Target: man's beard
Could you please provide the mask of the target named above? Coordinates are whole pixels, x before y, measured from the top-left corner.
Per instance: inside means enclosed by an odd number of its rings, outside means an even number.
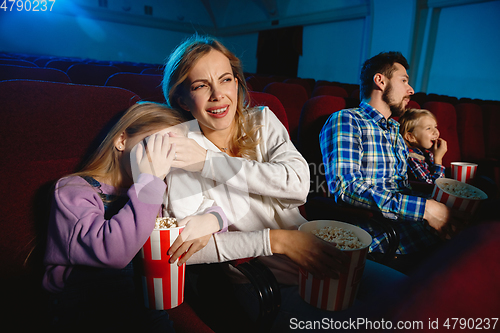
[[[410,98],[410,96],[406,96],[398,103],[394,102],[389,96],[391,93],[393,89],[392,90],[392,85],[393,84],[389,83],[388,84],[382,95],[382,100],[387,103],[390,108],[392,117],[398,117],[402,115],[406,110],[404,103],[405,99]]]

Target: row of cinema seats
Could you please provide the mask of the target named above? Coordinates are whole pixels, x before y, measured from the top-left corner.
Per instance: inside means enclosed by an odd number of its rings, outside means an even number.
[[[0,95],[5,102],[0,106],[3,162],[0,168],[3,176],[1,182],[3,203],[0,220],[0,252],[2,302],[8,310],[0,312],[7,322],[14,322],[21,327],[29,324],[22,320],[26,307],[43,309],[42,296],[38,287],[40,251],[36,245],[46,224],[49,190],[54,181],[63,175],[73,171],[103,126],[118,113],[140,99],[153,100],[147,94],[155,88],[138,82],[135,78],[151,74],[133,73],[114,73],[114,77],[124,74],[133,82],[125,89],[114,88],[115,83],[96,86],[73,84],[71,80],[55,83],[48,77],[31,77],[36,80],[6,80],[0,83]],[[318,133],[329,115],[346,107],[357,105],[355,85],[341,85],[334,82],[316,81],[300,106],[290,107],[289,101],[293,101],[300,94],[289,90],[280,95],[279,88],[292,86],[299,92],[302,79],[283,79],[289,82],[269,82],[259,90],[249,75],[250,97],[253,105],[268,105],[287,128],[298,148],[309,162],[311,169],[311,194],[303,213],[310,219],[315,219],[315,198],[328,198],[319,148]],[[465,103],[450,103],[442,101],[424,101],[421,105],[437,115],[442,136],[450,143],[445,165],[454,160],[463,160],[493,163],[500,157],[500,137],[494,127],[500,116],[500,109],[498,103],[482,101],[469,101]],[[193,311],[188,303],[170,311],[178,332],[211,332],[210,328]],[[370,213],[356,210],[333,209],[327,218],[341,219],[356,216],[370,219]],[[34,313],[34,324],[43,322],[43,311]],[[387,230],[388,238],[395,242],[391,231]],[[328,90],[320,87],[339,87]],[[414,102],[413,107],[420,107],[419,103]],[[162,77],[159,73],[151,77]]]
[[[2,138],[0,152],[2,156],[0,185],[2,202],[0,216],[0,287],[1,301],[0,320],[12,330],[20,332],[46,331],[46,296],[41,288],[42,258],[53,183],[59,178],[74,171],[91,146],[95,148],[95,138],[99,136],[105,125],[139,99],[137,95],[124,89],[112,87],[102,87],[41,81],[13,80],[0,82],[0,98],[2,102],[0,109],[0,131]],[[184,304],[169,312],[178,332],[213,332],[194,312],[188,304]]]
[[[161,90],[162,70],[162,65],[140,63],[100,61],[85,59],[50,57],[42,57],[0,53],[0,80],[25,79],[92,85],[121,87],[133,91],[143,99],[159,102],[164,102],[163,94]]]
[[[13,54],[0,54],[0,80],[11,79],[34,79],[120,87],[134,92],[144,100],[165,102],[161,88],[161,65],[151,64],[109,62],[77,59],[65,59]],[[499,116],[499,102],[456,98],[434,94],[416,93],[412,98],[411,107],[427,107],[437,115],[442,137],[449,142],[448,152],[445,156],[445,166],[449,167],[451,161],[464,161],[479,162],[485,166],[480,168],[492,178],[496,179],[500,176],[495,173],[494,163],[500,156],[500,139],[494,126]],[[359,85],[306,78],[292,78],[281,76],[269,76],[246,73],[246,81],[253,95],[259,94],[261,100],[266,94],[275,96],[282,105],[273,107],[275,112],[280,113],[284,109],[292,140],[305,155],[315,151],[316,155],[319,151],[316,138],[319,128],[309,134],[309,129],[302,129],[303,134],[299,134],[299,127],[309,126],[301,121],[302,116],[306,121],[316,118],[316,112],[326,119],[326,115],[345,107],[356,107],[359,103]],[[320,96],[333,96],[343,99],[344,104],[338,101],[320,102]],[[308,159],[316,165],[321,164],[317,156]],[[64,75],[65,79],[57,80],[54,73]],[[19,67],[14,62],[32,65]],[[278,104],[266,97],[266,103]],[[322,111],[310,111],[319,107]],[[314,126],[321,127],[317,120]],[[115,72],[119,70],[128,72]]]
[[[500,101],[476,101],[464,99],[454,104],[442,101],[424,100],[422,104],[412,100],[409,106],[415,108],[421,107],[428,109],[436,115],[441,135],[448,143],[448,151],[444,159],[445,167],[449,168],[452,161],[463,161],[483,163],[490,160],[498,160],[500,156],[500,136],[494,126],[500,118]],[[311,147],[312,142],[306,140],[315,140],[321,126],[316,124],[315,132],[310,133],[307,128],[312,120],[328,115],[343,108],[356,107],[359,103],[359,98],[352,104],[354,97],[349,97],[345,89],[340,86],[326,86],[319,84],[314,88],[312,97],[308,97],[303,85],[297,83],[271,82],[262,89],[263,93],[274,95],[280,100],[286,112],[288,121],[291,138],[296,144],[299,150],[305,154]]]
[[[44,331],[46,323],[46,294],[41,290],[42,261],[47,224],[50,208],[52,187],[56,180],[65,175],[74,172],[87,154],[94,149],[111,122],[141,98],[131,91],[115,87],[95,86],[33,80],[0,80],[0,98],[3,102],[0,106],[0,131],[2,138],[0,152],[2,156],[0,184],[2,203],[0,210],[0,288],[1,300],[0,321],[19,332],[31,331],[35,329]],[[188,301],[169,312],[177,332],[212,332],[217,325],[226,325],[234,329],[239,323],[242,311],[231,305],[223,310],[210,297],[211,307],[220,312],[201,318]],[[258,290],[262,303],[259,321],[245,326],[259,331],[272,320],[280,304],[279,294],[274,277],[269,275],[270,271],[256,260],[242,261],[231,263],[251,279]],[[223,299],[223,285],[217,291],[217,299]],[[208,277],[198,280],[206,281],[215,275],[213,270]],[[218,316],[221,312],[228,316],[221,320]],[[279,102],[273,95],[269,103]],[[227,302],[231,301],[230,295],[225,295]],[[224,281],[221,276],[216,282]],[[30,318],[26,320],[27,311]]]

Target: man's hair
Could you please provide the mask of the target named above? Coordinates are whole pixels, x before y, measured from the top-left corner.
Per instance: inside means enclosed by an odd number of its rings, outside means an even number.
[[[365,61],[362,67],[360,75],[360,100],[369,99],[374,88],[373,77],[378,73],[382,74],[391,80],[395,68],[394,64],[397,63],[401,64],[404,68],[408,70],[409,66],[405,57],[399,52],[392,51],[390,52],[383,52]]]

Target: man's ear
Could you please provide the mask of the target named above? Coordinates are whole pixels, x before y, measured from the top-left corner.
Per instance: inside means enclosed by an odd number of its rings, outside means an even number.
[[[186,111],[190,112],[190,110],[186,103],[184,101],[183,97],[177,97],[177,102],[181,108],[185,110]]]
[[[122,132],[119,137],[115,140],[115,145],[114,145],[117,150],[123,152],[125,149],[126,137],[125,132]]]
[[[386,78],[383,74],[379,73],[376,73],[373,78],[373,81],[376,86],[382,91],[384,91],[386,84]]]

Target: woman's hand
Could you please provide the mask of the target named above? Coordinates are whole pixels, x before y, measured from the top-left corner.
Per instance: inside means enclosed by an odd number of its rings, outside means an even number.
[[[207,150],[200,146],[195,140],[184,137],[178,136],[171,132],[171,143],[176,145],[176,154],[175,159],[172,165],[174,167],[183,169],[187,171],[196,172],[202,172],[206,158]]]
[[[348,268],[349,257],[345,254],[333,244],[320,239],[312,234],[296,230],[284,230],[278,229],[270,231],[271,248],[273,253],[280,253],[286,255],[298,265],[318,278],[328,277],[338,279],[340,273],[346,273]]]
[[[164,179],[168,173],[172,165],[176,150],[175,145],[170,142],[169,134],[153,134],[135,145],[131,152],[131,165],[133,174],[147,173],[162,179]],[[134,156],[135,158],[135,164],[134,161]]]
[[[189,216],[178,222],[178,226],[185,226],[184,230],[183,230],[174,242],[168,251],[168,255],[171,255],[170,262],[172,263],[180,257],[181,257],[177,265],[181,265],[187,261],[192,255],[206,246],[212,234],[220,230],[220,226],[217,217],[210,213],[201,215]]]
[[[433,148],[432,146],[431,150],[434,155],[434,159],[436,164],[442,165],[442,160],[447,151],[447,143],[444,139],[440,138],[438,138],[438,139],[434,141]]]

